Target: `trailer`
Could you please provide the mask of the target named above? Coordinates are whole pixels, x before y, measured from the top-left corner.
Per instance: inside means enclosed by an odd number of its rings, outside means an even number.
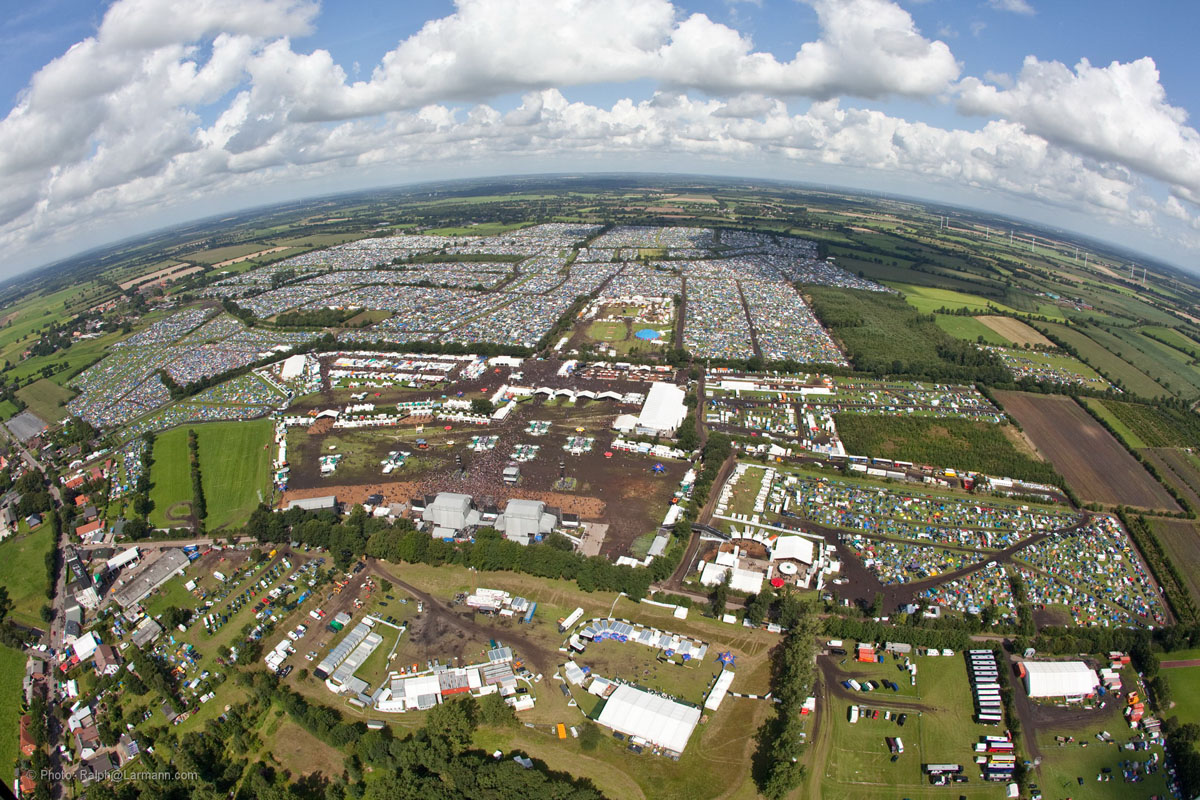
[[[564,633],[571,628],[582,618],[584,611],[583,607],[578,607],[566,617],[558,621],[559,633]]]
[[[531,622],[535,614],[537,607],[537,602],[532,602],[526,613],[521,620],[524,625]]]

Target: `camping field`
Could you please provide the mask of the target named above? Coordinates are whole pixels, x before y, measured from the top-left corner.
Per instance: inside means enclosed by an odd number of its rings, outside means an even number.
[[[799,796],[819,796],[825,800],[869,800],[898,797],[931,799],[953,796],[951,789],[931,786],[922,772],[923,763],[961,763],[970,777],[971,797],[994,798],[1004,797],[1004,785],[980,782],[973,764],[973,746],[980,736],[996,734],[998,729],[974,723],[974,708],[962,655],[951,657],[917,657],[918,673],[916,689],[908,687],[908,678],[889,655],[883,665],[859,665],[848,660],[842,665],[830,660],[820,666],[825,677],[818,702],[818,729],[808,749],[809,791]],[[836,676],[857,675],[861,671],[874,677],[885,673],[902,686],[899,694],[883,689],[864,694],[843,689]],[[878,719],[861,718],[853,725],[847,720],[851,704],[881,712]],[[905,752],[892,762],[885,740],[889,736],[903,739]],[[883,711],[908,714],[904,727],[884,718]]]

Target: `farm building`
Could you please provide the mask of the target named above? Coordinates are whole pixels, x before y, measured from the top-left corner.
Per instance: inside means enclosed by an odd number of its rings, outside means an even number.
[[[1039,662],[1027,661],[1022,663],[1025,685],[1029,696],[1033,698],[1054,697],[1081,698],[1093,694],[1100,681],[1095,671],[1082,662]]]
[[[686,416],[685,391],[680,387],[664,382],[654,382],[651,387],[637,420],[636,433],[648,435],[673,435]]]
[[[602,725],[636,739],[640,739],[673,752],[682,753],[692,732],[698,723],[701,713],[699,708],[679,703],[656,694],[623,684],[618,686],[606,702],[597,721]]]

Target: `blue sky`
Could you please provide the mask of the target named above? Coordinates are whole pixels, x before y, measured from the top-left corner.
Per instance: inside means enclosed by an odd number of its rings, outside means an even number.
[[[672,3],[668,0],[337,0],[123,0],[102,4],[72,0],[6,3],[0,24],[0,230],[10,270],[28,268],[124,236],[206,214],[323,192],[441,178],[571,170],[668,170],[788,178],[895,192],[1008,213],[1108,239],[1194,270],[1200,250],[1200,141],[1191,117],[1200,105],[1196,57],[1188,39],[1200,19],[1194,4],[1067,3],[1042,0],[714,0]]]

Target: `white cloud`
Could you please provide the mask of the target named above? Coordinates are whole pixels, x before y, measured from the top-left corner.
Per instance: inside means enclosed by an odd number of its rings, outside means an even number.
[[[1102,161],[1115,163],[1169,184],[1175,192],[1194,201],[1200,199],[1200,134],[1187,124],[1187,112],[1168,103],[1154,61],[1148,57],[1126,64],[1115,62],[1099,69],[1083,59],[1073,71],[1060,62],[1043,62],[1032,56],[1026,58],[1018,78],[1008,89],[968,77],[961,82],[957,108],[964,113],[1004,118],[1021,123],[1027,130],[1057,144]]]
[[[988,0],[988,5],[992,8],[996,10],[1026,15],[1033,15],[1036,13],[1034,9],[1027,0]]]
[[[1181,198],[1200,197],[1200,176],[1174,181],[1162,176],[1164,159],[1187,157],[1198,171],[1194,134],[1179,111],[1166,104],[1152,63],[1076,69],[1030,60],[1015,82],[958,80],[959,66],[946,44],[923,37],[908,12],[889,0],[810,0],[821,33],[787,60],[756,50],[748,37],[701,14],[684,16],[667,0],[459,0],[450,16],[429,22],[386,55],[365,80],[352,79],[326,50],[298,51],[291,40],[312,30],[317,6],[307,0],[117,0],[96,33],[38,72],[12,112],[0,124],[0,244],[21,258],[94,241],[118,229],[154,225],[174,208],[246,206],[298,184],[324,191],[439,174],[492,174],[567,164],[651,168],[675,158],[692,165],[734,165],[783,178],[834,168],[927,186],[962,188],[1086,211],[1116,224],[1155,227],[1161,220],[1194,224],[1178,199],[1148,203],[1139,175],[1162,177]],[[948,130],[850,106],[842,97],[936,97],[955,87],[963,112],[997,117],[978,130]],[[653,97],[622,99],[606,108],[566,100],[570,86],[647,80],[660,85]],[[494,108],[493,96],[522,92],[519,108]],[[816,101],[801,114],[788,109],[796,97]]]

